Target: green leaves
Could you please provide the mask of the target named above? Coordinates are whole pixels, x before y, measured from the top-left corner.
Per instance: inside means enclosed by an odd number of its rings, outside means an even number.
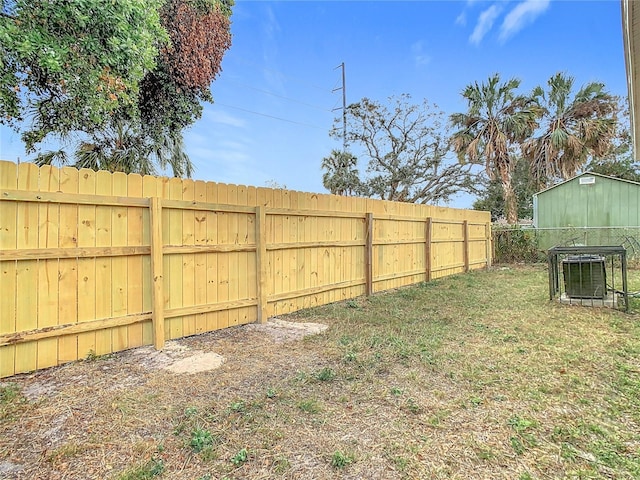
[[[2,122],[18,128],[22,113],[28,112],[32,122],[32,127],[22,132],[28,151],[34,151],[36,144],[50,134],[65,135],[73,131],[91,132],[102,127],[112,113],[117,109],[131,105],[137,96],[138,85],[145,72],[154,68],[159,45],[166,43],[169,38],[160,24],[158,12],[159,0],[108,2],[100,0],[85,0],[73,2],[52,2],[45,0],[16,0],[8,16],[0,17],[0,48],[10,73],[3,75],[0,86]]]
[[[544,92],[540,86],[534,91],[541,110],[540,119],[541,132],[536,136],[525,141],[522,146],[522,152],[531,164],[534,175],[541,186],[546,186],[556,178],[568,179],[575,175],[585,164],[590,156],[594,158],[602,158],[611,152],[616,135],[616,115],[619,109],[617,99],[608,93],[602,83],[594,82],[584,85],[572,96],[574,85],[574,78],[562,73],[556,73],[547,82],[548,89]]]
[[[35,153],[39,143],[51,136],[67,139],[77,133],[84,143],[79,143],[75,165],[131,172],[152,173],[156,166],[171,166],[175,175],[190,175],[192,167],[182,148],[182,130],[201,116],[201,101],[211,101],[210,84],[219,72],[222,57],[230,45],[229,17],[233,3],[229,0],[78,0],[71,1],[18,0],[3,3],[0,20],[0,121],[20,131],[28,153]],[[65,162],[70,156],[43,154],[38,157],[40,163]]]
[[[506,217],[509,223],[517,223],[517,209],[516,198],[511,179],[516,163],[516,158],[513,154],[515,147],[534,132],[540,111],[533,98],[517,94],[516,90],[520,84],[520,80],[513,78],[501,83],[499,73],[488,78],[486,83],[475,83],[466,87],[462,95],[468,101],[468,112],[450,115],[450,123],[458,130],[451,136],[451,144],[461,162],[483,163],[490,179],[500,178],[504,192]]]

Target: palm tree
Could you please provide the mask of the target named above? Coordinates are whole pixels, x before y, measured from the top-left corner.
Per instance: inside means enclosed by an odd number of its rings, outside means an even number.
[[[547,81],[549,89],[545,92],[540,86],[533,91],[543,110],[541,134],[523,143],[523,154],[530,162],[533,175],[540,186],[546,186],[556,178],[568,179],[575,175],[591,156],[598,158],[607,155],[611,149],[613,140],[616,135],[616,116],[618,108],[618,100],[604,90],[604,84],[595,82],[585,85],[572,97],[574,78],[558,72]]]
[[[363,193],[363,186],[357,168],[357,158],[349,152],[344,151],[332,150],[330,156],[323,158],[321,168],[325,171],[323,175],[323,184],[327,190],[336,195],[357,195]]]
[[[464,113],[455,113],[449,117],[454,128],[460,128],[451,137],[452,148],[458,155],[459,161],[484,165],[490,179],[499,178],[503,189],[507,222],[513,224],[517,223],[517,203],[512,180],[513,173],[517,162],[516,147],[533,134],[537,126],[537,119],[541,112],[532,97],[517,95],[516,90],[520,84],[520,80],[514,78],[501,83],[499,74],[495,74],[485,83],[468,85],[461,94],[468,103],[468,111]]]
[[[116,120],[107,127],[91,135],[89,139],[78,141],[74,155],[75,161],[71,162],[64,150],[43,153],[38,156],[35,161],[38,165],[57,163],[70,165],[77,168],[87,168],[95,170],[107,170],[112,172],[137,173],[145,175],[158,174],[156,166],[163,170],[170,169],[175,177],[191,177],[193,170],[193,166],[184,149],[183,137],[180,131],[169,132],[158,138],[151,137],[135,127],[129,122],[122,120]]]

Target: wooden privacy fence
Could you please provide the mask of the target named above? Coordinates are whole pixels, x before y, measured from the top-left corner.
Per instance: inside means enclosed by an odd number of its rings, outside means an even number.
[[[91,352],[100,355],[148,344],[161,348],[167,340],[266,319],[271,316],[488,266],[490,262],[490,220],[489,213],[364,199],[125,174],[0,162],[0,378],[83,358]]]

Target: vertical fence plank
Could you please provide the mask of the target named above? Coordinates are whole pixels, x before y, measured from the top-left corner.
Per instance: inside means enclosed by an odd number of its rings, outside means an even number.
[[[195,305],[195,293],[196,285],[198,281],[195,274],[195,254],[182,254],[182,282],[183,286],[182,295],[182,306],[191,306]],[[195,241],[194,232],[196,211],[186,209],[182,211],[182,237],[180,245],[194,245]],[[195,183],[190,179],[182,179],[182,200],[193,202],[195,199]],[[188,315],[183,318],[183,331],[181,336],[189,336],[196,333],[196,315]]]
[[[218,253],[206,253],[206,298],[208,304],[216,303],[218,299]],[[206,211],[206,243],[209,245],[218,245],[218,216],[217,212],[211,211]],[[218,329],[219,312],[211,312],[206,314],[206,331],[212,331]],[[206,188],[206,199],[207,203],[218,203],[217,186],[215,183],[207,183]]]
[[[60,325],[77,323],[78,289],[77,258],[70,259],[60,259],[58,276],[59,280],[58,321]],[[78,223],[78,205],[66,204],[60,204],[59,247],[77,247]],[[78,354],[77,335],[68,335],[59,337],[58,344],[59,350],[58,359],[59,363],[77,360]],[[72,167],[63,167],[60,172],[60,190],[64,193],[78,193],[79,174],[77,169]]]
[[[374,221],[373,213],[366,213],[366,218],[365,223],[366,233],[365,240],[366,244],[365,249],[365,282],[366,280],[365,292],[368,297],[373,294],[373,280],[374,276],[373,265],[373,235],[374,231],[373,227]]]
[[[238,285],[238,299],[245,299],[249,298],[249,288],[248,284],[251,276],[249,272],[249,252],[237,252],[238,263],[237,261],[238,277],[237,276]],[[237,213],[238,222],[237,235],[236,240],[238,244],[247,244],[249,235],[248,230],[249,225],[248,218],[254,216],[246,213]],[[237,190],[237,204],[243,206],[248,206],[248,191],[246,186],[240,185]],[[236,310],[238,315],[238,324],[244,324],[248,323],[252,310],[245,307]]]
[[[17,287],[15,320],[16,331],[36,330],[38,313],[35,298],[37,291],[38,260],[22,260],[17,262],[16,277],[16,289]],[[38,248],[38,205],[30,202],[18,202],[17,207],[17,248]],[[15,372],[26,372],[37,369],[37,342],[31,342],[15,345]],[[38,186],[38,167],[32,163],[23,163],[18,166],[18,190],[35,191]],[[5,295],[9,293],[4,290],[0,290],[3,302]]]
[[[78,265],[78,322],[89,321],[98,318],[96,314],[96,258],[78,258]],[[80,205],[78,209],[78,247],[96,247],[96,207],[92,205]],[[80,169],[79,176],[78,193],[95,196],[96,186],[96,173],[89,169]],[[96,353],[96,333],[92,331],[78,334],[78,354],[80,358],[86,357],[89,353]]]
[[[268,301],[267,292],[268,273],[267,268],[267,252],[266,215],[264,206],[260,205],[256,207],[256,244],[257,248],[256,255],[257,282],[258,302],[258,323],[266,323],[268,317],[267,304]]]
[[[207,253],[194,254],[194,269],[195,281],[194,296],[193,300],[195,305],[202,305],[207,303],[207,273],[206,269],[207,261]],[[198,245],[205,245],[207,241],[207,216],[205,211],[196,211],[194,217],[194,243]],[[199,203],[206,203],[206,184],[202,181],[196,181],[194,184],[194,200]],[[207,314],[196,315],[195,322],[195,333],[204,333],[207,329]]]
[[[432,280],[432,247],[431,243],[432,237],[432,218],[427,216],[425,226],[425,267],[426,281],[429,282]]]
[[[126,259],[128,288],[126,292],[127,314],[134,314],[143,312],[143,257],[139,255],[131,256]],[[132,246],[143,246],[143,208],[135,207],[127,207],[127,245]],[[130,348],[144,345],[143,336],[143,326],[141,322],[133,325],[128,326],[126,334],[128,340],[127,347]],[[141,198],[143,193],[142,176],[135,174],[131,174],[127,176],[127,197]]]
[[[95,295],[96,307],[96,315],[97,319],[112,317],[112,259],[108,257],[96,258],[96,291]],[[97,198],[96,215],[96,247],[107,247],[112,245],[111,233],[112,229],[112,208],[108,206],[101,206]],[[111,329],[104,329],[96,331],[95,348],[95,353],[99,355],[107,354],[113,352],[111,333]],[[96,176],[96,195],[112,195],[112,174],[106,171],[97,171]]]
[[[285,273],[283,259],[286,252],[282,250],[273,250],[271,254],[273,269],[271,280],[273,283],[272,293],[276,294],[283,293],[285,289],[284,285],[287,285],[284,281]],[[271,224],[273,225],[272,236],[274,243],[284,243],[284,215],[271,215]],[[277,189],[272,192],[273,196],[274,207],[279,208],[282,206],[282,189]],[[274,315],[281,313],[281,302],[278,301],[273,303]]]
[[[142,208],[142,245],[151,245],[152,226],[151,223],[151,198],[161,195],[161,191],[159,192],[160,179],[145,174],[142,179],[142,187],[143,197],[149,199],[149,208]],[[154,284],[151,267],[151,253],[142,257],[142,270],[143,287],[142,310],[143,312],[153,311],[153,294]],[[143,345],[154,345],[153,328],[153,322],[145,322],[143,325]]]
[[[487,268],[491,267],[492,263],[492,247],[491,242],[492,238],[491,231],[491,223],[486,221],[485,226],[485,250],[486,266]]]
[[[229,295],[228,300],[233,301],[239,299],[239,258],[240,252],[231,252],[226,254],[229,261],[228,278],[228,287]],[[228,219],[228,242],[234,244],[238,244],[238,227],[239,223],[238,218],[240,214],[236,213],[231,213],[227,215]],[[227,200],[230,205],[238,205],[238,187],[235,185],[228,185],[228,195]],[[227,312],[229,319],[229,326],[234,326],[239,324],[239,314],[238,309],[232,309]]]
[[[169,276],[165,291],[168,298],[169,308],[183,307],[183,255],[179,253],[168,255],[169,270],[164,273]],[[175,208],[168,209],[168,244],[178,246],[182,244],[183,236],[183,212]],[[173,339],[183,337],[183,317],[178,317],[169,319],[169,338]],[[171,178],[169,181],[169,198],[172,200],[182,200],[183,189],[182,180],[178,178]]]
[[[49,259],[38,261],[38,329],[58,325],[58,259]],[[58,248],[59,206],[55,204],[39,204],[39,248]],[[58,342],[55,337],[38,341],[38,354],[37,365],[39,369],[57,365],[58,361]],[[59,173],[57,168],[47,165],[40,168],[39,185],[39,191],[59,191]]]
[[[300,251],[299,261],[298,280],[299,288],[305,290],[311,287],[310,283],[311,273],[310,248],[305,248]],[[308,215],[299,217],[298,235],[299,241],[306,242],[311,242],[312,240],[309,234],[308,226],[310,219]],[[298,191],[298,208],[302,210],[309,210],[308,202],[309,200],[309,195]],[[311,296],[306,296],[301,298],[299,304],[299,308],[308,308],[311,304]]]
[[[162,203],[160,197],[151,197],[150,202],[151,242],[151,269],[152,291],[152,313],[153,339],[154,347],[158,350],[164,349],[165,337],[164,304],[163,253]]]
[[[16,298],[17,294],[16,275],[16,261],[0,261],[0,293],[2,297],[0,304],[0,334],[16,332]],[[0,249],[15,249],[17,240],[17,206],[15,202],[0,201]],[[9,376],[15,374],[15,345],[0,347],[0,377]],[[16,189],[17,183],[17,165],[9,162],[0,162],[0,189]]]
[[[470,254],[469,229],[468,220],[463,220],[463,255],[464,269],[465,273],[469,272],[470,266]]]
[[[218,265],[216,278],[217,286],[217,298],[219,302],[224,302],[229,300],[229,271],[230,261],[229,259],[230,253],[217,253]],[[224,212],[218,212],[218,244],[229,244],[229,214]],[[217,184],[218,203],[227,203],[228,199],[228,186],[225,184]],[[229,327],[229,311],[222,311],[218,313],[218,318],[217,329]]]
[[[300,257],[304,257],[304,253],[301,249],[295,248],[290,250],[288,258],[289,264],[289,286],[288,291],[293,293],[298,291],[298,277],[300,276],[299,265]],[[298,225],[302,217],[296,215],[292,215],[288,217],[287,228],[289,232],[286,242],[296,243],[300,242],[305,230],[303,228],[301,233],[298,232]],[[287,191],[288,202],[285,207],[294,210],[298,210],[298,192],[291,191]],[[302,298],[298,297],[289,300],[288,311],[291,312],[299,309],[298,305]]]
[[[112,260],[112,286],[111,290],[112,298],[112,314],[115,316],[121,316],[126,315],[128,309],[127,302],[128,277],[127,260],[125,257],[114,257]],[[126,246],[128,233],[127,208],[118,206],[112,209],[112,225],[111,246]],[[128,348],[128,327],[125,326],[121,327],[116,327],[111,330],[113,351],[120,351]],[[122,196],[127,196],[127,175],[121,172],[117,172],[112,175],[112,191],[113,195]]]
[[[331,248],[325,247],[316,249],[318,253],[318,286],[330,285],[332,279],[331,256]],[[333,235],[333,220],[329,217],[320,217],[318,220],[318,240],[330,240]],[[321,210],[329,210],[331,207],[330,195],[320,195],[318,198],[318,208]],[[323,305],[331,302],[332,297],[330,292],[318,293],[318,304]]]

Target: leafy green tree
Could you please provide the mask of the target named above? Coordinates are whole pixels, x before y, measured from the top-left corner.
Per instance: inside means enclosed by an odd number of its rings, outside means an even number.
[[[30,125],[21,133],[28,152],[34,152],[36,145],[51,134],[64,136],[76,131],[93,132],[102,128],[117,110],[135,109],[139,92],[139,83],[147,72],[155,67],[159,49],[168,42],[168,35],[161,25],[159,13],[160,0],[111,2],[103,0],[63,1],[37,0],[16,0],[1,2],[0,29],[0,121],[17,129],[24,125]]]
[[[4,2],[0,28],[0,45],[12,75],[3,74],[0,87],[0,113],[5,114],[5,121],[17,129],[33,117],[32,128],[22,132],[28,152],[35,152],[37,144],[50,134],[77,146],[73,162],[67,153],[48,152],[37,157],[37,163],[68,163],[73,165],[141,173],[156,173],[156,167],[170,168],[176,176],[191,175],[192,165],[184,151],[182,131],[201,117],[203,101],[213,101],[210,85],[220,72],[222,57],[231,44],[230,23],[232,0],[125,0],[114,2],[95,0],[49,2],[45,0]],[[9,36],[17,30],[22,31],[22,38]],[[23,96],[18,94],[20,88],[26,90]]]
[[[519,219],[533,218],[533,196],[537,191],[536,185],[532,178],[528,162],[520,156],[515,160],[515,168],[512,177],[512,182],[516,198],[517,206],[517,214]],[[498,175],[494,175],[494,179],[490,179],[485,175],[479,175],[478,180],[484,189],[479,193],[478,198],[473,204],[473,209],[478,210],[491,211],[492,221],[496,221],[506,217],[505,203],[504,198],[504,192]]]
[[[603,158],[611,151],[613,139],[616,135],[616,115],[618,108],[617,99],[605,90],[604,84],[595,82],[588,83],[573,94],[574,78],[558,72],[548,80],[546,92],[539,86],[533,92],[543,110],[541,119],[542,132],[523,143],[523,154],[530,162],[533,174],[541,187],[546,186],[556,178],[567,179],[573,177],[588,161],[590,157]]]
[[[323,160],[325,186],[333,191],[350,192],[382,199],[414,203],[430,203],[447,202],[451,196],[461,191],[476,192],[469,168],[449,159],[448,135],[443,114],[425,100],[420,104],[412,104],[407,94],[397,97],[391,97],[389,107],[364,97],[360,102],[349,105],[346,110],[347,125],[346,132],[347,143],[361,151],[359,157],[368,159],[366,174],[361,176],[356,167],[357,159],[351,154],[339,154],[335,152]],[[336,125],[330,135],[335,138],[342,138],[342,129]]]
[[[640,162],[634,162],[631,157],[627,157],[617,160],[594,160],[588,165],[587,170],[604,175],[640,183]]]
[[[458,129],[451,137],[451,144],[461,163],[484,164],[487,175],[491,179],[499,178],[504,193],[506,218],[509,224],[518,223],[517,202],[512,178],[516,163],[516,149],[520,143],[531,136],[537,126],[537,120],[540,110],[530,96],[517,95],[516,91],[521,81],[515,78],[501,83],[499,74],[495,74],[485,83],[468,85],[461,94],[468,104],[468,111],[464,113],[455,113],[450,116],[451,124]]]
[[[321,168],[326,172],[323,175],[323,184],[325,188],[335,195],[348,195],[350,196],[364,194],[366,189],[359,177],[359,172],[357,168],[357,159],[352,153],[333,150],[330,155],[322,160]]]
[[[616,134],[612,141],[612,147],[606,156],[598,158],[592,158],[585,168],[585,170],[605,175],[632,181],[640,183],[640,163],[634,160],[633,155],[630,128],[630,117],[627,102],[620,99],[618,109],[618,119],[616,127]]]

